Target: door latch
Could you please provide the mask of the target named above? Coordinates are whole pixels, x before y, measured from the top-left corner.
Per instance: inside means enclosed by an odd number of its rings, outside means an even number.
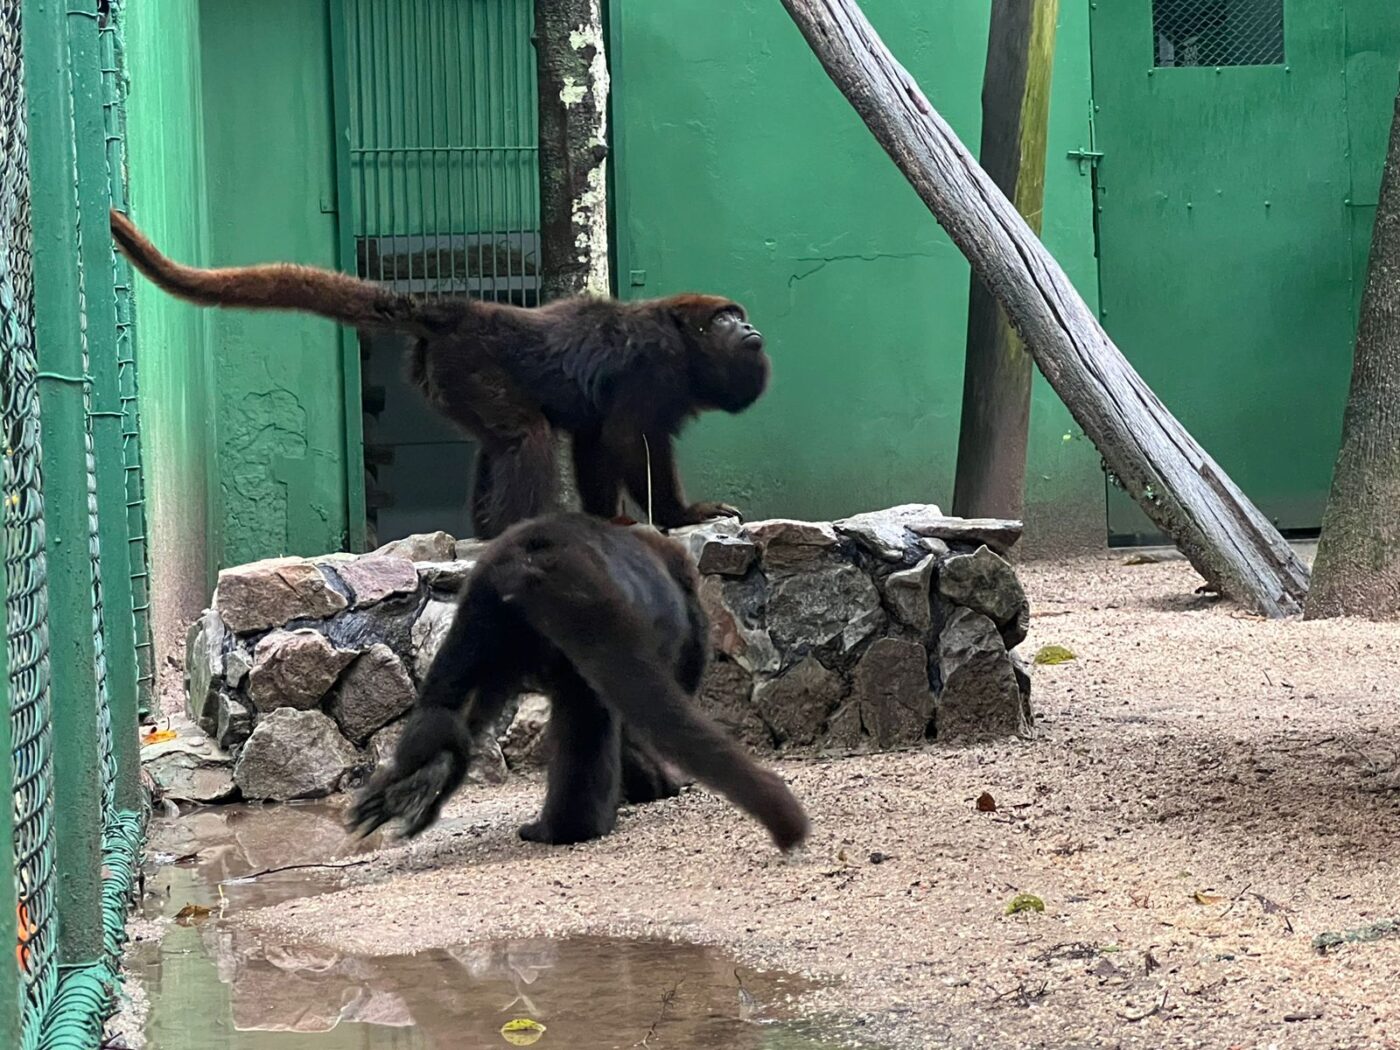
[[[1078,162],[1080,175],[1086,175],[1096,168],[1099,162],[1103,157],[1104,153],[1089,149],[1077,149],[1067,152],[1067,158]]]

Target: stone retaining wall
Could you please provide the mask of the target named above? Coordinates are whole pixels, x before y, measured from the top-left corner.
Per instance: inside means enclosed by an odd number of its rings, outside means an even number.
[[[715,656],[698,702],[754,750],[836,754],[1030,733],[1029,678],[1011,651],[1025,636],[1029,619],[1027,600],[1004,554],[1019,538],[1020,523],[946,518],[935,506],[911,505],[828,523],[777,520],[742,524],[724,521],[678,531],[700,567]],[[469,575],[482,546],[437,532],[393,543],[369,555],[273,559],[221,572],[213,606],[189,630],[186,673],[189,715],[199,729],[148,750],[148,768],[169,794],[201,801],[304,798],[330,794],[358,780],[387,751],[450,622],[457,591]],[[484,748],[474,776],[495,782],[534,757],[548,713],[542,698],[525,696]]]

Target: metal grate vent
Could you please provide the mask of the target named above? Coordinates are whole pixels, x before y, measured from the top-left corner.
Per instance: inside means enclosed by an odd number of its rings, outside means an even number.
[[[1284,17],[1283,0],[1153,0],[1153,16],[1155,67],[1175,67],[1276,65],[1284,62]]]

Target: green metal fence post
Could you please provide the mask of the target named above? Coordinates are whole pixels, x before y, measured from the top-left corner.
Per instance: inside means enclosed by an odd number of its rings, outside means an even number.
[[[35,264],[34,319],[40,370],[41,431],[44,449],[44,520],[48,541],[48,576],[53,738],[60,743],[53,755],[59,961],[69,965],[94,962],[103,952],[101,853],[103,821],[102,756],[98,735],[98,686],[95,639],[92,627],[93,594],[86,456],[87,412],[83,366],[83,324],[72,100],[66,36],[66,0],[25,0],[23,41],[30,148],[31,204]]]
[[[139,808],[138,678],[133,593],[128,558],[123,413],[119,386],[115,279],[108,213],[110,204],[102,75],[96,4],[88,0],[86,11],[69,11],[67,23],[72,80],[80,230],[91,391],[91,426],[95,466],[100,550],[111,555],[95,562],[102,608],[112,749],[116,764],[115,804],[122,810]]]
[[[339,268],[350,273],[357,272],[355,221],[351,176],[351,146],[347,28],[343,0],[328,0],[333,102],[334,160],[337,178],[336,209]],[[342,392],[344,403],[344,444],[347,502],[347,548],[352,551],[364,551],[367,541],[367,521],[360,338],[358,332],[343,327],[341,332]]]
[[[9,801],[13,796],[15,777],[9,694],[7,602],[0,601],[0,797],[6,801],[0,805],[0,1046],[19,1047],[21,1034],[22,983],[17,956],[11,955],[10,946],[19,946],[17,926],[13,806]],[[0,585],[8,585],[2,558],[0,559]]]
[[[154,650],[151,627],[149,546],[136,353],[136,320],[131,268],[125,257],[113,252],[117,323],[117,367],[123,419],[123,449],[125,460],[127,543],[136,637],[139,715],[144,718],[154,707]],[[126,87],[123,36],[125,2],[109,0],[107,23],[100,29],[109,188],[112,205],[123,212],[128,211],[126,157]]]

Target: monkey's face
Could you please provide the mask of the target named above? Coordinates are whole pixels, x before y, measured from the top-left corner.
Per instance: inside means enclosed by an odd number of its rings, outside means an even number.
[[[695,320],[691,358],[691,379],[695,396],[706,404],[730,413],[738,413],[748,408],[766,389],[771,364],[764,350],[764,337],[748,320],[742,306],[726,302],[717,308],[708,310]]]

